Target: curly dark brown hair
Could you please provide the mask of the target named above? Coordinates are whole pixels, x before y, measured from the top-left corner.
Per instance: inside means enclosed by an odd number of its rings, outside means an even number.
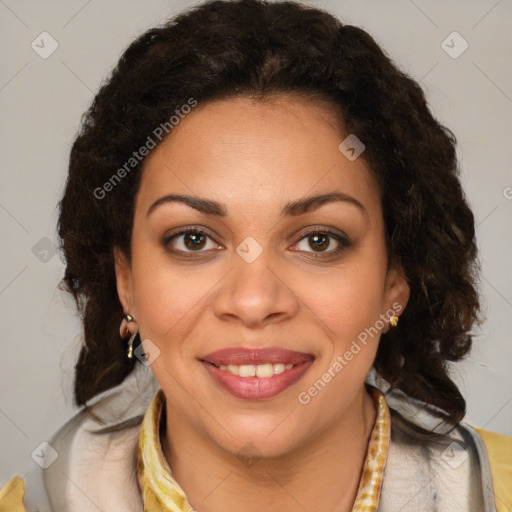
[[[124,313],[116,292],[113,250],[117,245],[129,258],[135,201],[143,159],[106,194],[98,193],[157,128],[192,97],[200,103],[242,94],[262,99],[272,93],[291,92],[328,101],[342,111],[345,128],[365,143],[365,158],[380,186],[390,260],[402,266],[410,287],[410,298],[398,327],[382,335],[374,366],[378,374],[394,388],[422,402],[455,424],[465,416],[465,400],[449,375],[449,362],[459,360],[469,352],[472,341],[471,329],[481,310],[476,285],[478,267],[473,216],[460,185],[455,136],[432,116],[420,85],[397,67],[365,30],[343,23],[325,11],[295,2],[268,2],[260,0],[212,1],[198,5],[139,36],[125,51],[84,115],[70,154],[69,174],[60,207],[58,230],[66,265],[64,285],[73,295],[83,316],[84,343],[76,365],[75,402],[81,406],[97,394],[120,383],[139,363],[125,356],[125,343],[117,332]]]

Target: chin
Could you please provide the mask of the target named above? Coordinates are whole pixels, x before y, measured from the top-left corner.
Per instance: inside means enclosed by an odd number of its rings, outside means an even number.
[[[278,417],[274,414],[265,418],[254,419],[250,417],[240,420],[234,417],[230,422],[227,418],[223,423],[226,430],[217,431],[217,435],[211,436],[222,449],[240,458],[246,457],[255,457],[276,458],[287,454],[296,448],[302,438],[307,436],[303,425],[295,422],[292,426],[286,419],[289,413],[285,412]]]

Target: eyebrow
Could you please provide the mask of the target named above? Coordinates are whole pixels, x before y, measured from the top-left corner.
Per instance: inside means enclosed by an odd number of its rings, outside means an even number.
[[[356,206],[363,214],[368,215],[366,208],[356,198],[341,192],[332,192],[315,196],[311,196],[294,201],[286,203],[281,210],[281,216],[298,216],[315,210],[326,204],[337,202],[345,202]],[[201,198],[194,196],[178,194],[169,194],[160,198],[153,203],[148,210],[147,217],[159,206],[166,203],[180,202],[189,206],[205,214],[220,217],[226,217],[228,214],[228,210],[225,204],[213,200]]]

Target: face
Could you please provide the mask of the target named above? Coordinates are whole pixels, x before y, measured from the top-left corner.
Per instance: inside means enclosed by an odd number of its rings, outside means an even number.
[[[405,308],[409,289],[399,269],[389,268],[379,189],[362,156],[351,161],[337,148],[346,136],[333,106],[283,93],[266,102],[239,97],[197,105],[173,130],[170,135],[146,158],[135,207],[131,263],[117,251],[116,270],[119,295],[125,311],[133,315],[151,362],[151,367],[167,398],[169,421],[235,455],[248,442],[262,454],[271,457],[291,452],[354,414],[364,392],[364,382],[374,360],[381,332],[389,328],[389,317]],[[221,353],[217,358],[211,353],[228,348],[249,350],[245,353]]]

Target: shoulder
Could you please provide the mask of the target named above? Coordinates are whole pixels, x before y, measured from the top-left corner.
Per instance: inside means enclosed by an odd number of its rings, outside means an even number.
[[[506,469],[511,460],[510,455],[502,453],[499,460],[494,455],[510,444],[508,438],[491,433],[489,437],[495,443],[490,451],[484,441],[485,433],[481,436],[474,427],[464,422],[460,423],[454,428],[433,428],[434,424],[418,413],[414,415],[413,427],[410,422],[404,421],[402,416],[391,409],[392,414],[391,437],[383,481],[380,512],[389,512],[403,508],[419,512],[435,510],[464,510],[474,512],[485,510],[491,512],[511,511],[506,489],[511,480],[510,469]]]
[[[0,490],[0,510],[3,512],[26,512],[23,502],[25,491],[24,482],[22,478],[18,476],[13,476]]]
[[[476,429],[477,432],[483,440],[487,449],[489,456],[496,465],[496,467],[500,466],[500,469],[511,471],[512,469],[512,437],[507,436],[483,429]]]
[[[140,507],[136,476],[136,453],[140,419],[136,417],[131,425],[126,423],[114,430],[106,429],[98,430],[97,421],[84,411],[79,413],[69,421],[50,439],[39,463],[32,461],[24,478],[17,476],[10,479],[0,491],[0,512],[95,512],[99,509],[106,512],[116,510],[117,506],[126,511],[138,511]]]
[[[476,431],[483,441],[485,445],[489,460],[493,483],[496,505],[498,512],[512,510],[512,437],[505,436],[494,432],[482,429],[476,429]]]
[[[118,386],[100,395],[87,407],[79,411],[48,440],[48,451],[38,465],[32,460],[24,478],[15,477],[8,482],[0,495],[4,501],[0,501],[0,511],[25,512],[95,512],[99,509],[108,512],[120,509],[129,512],[142,510],[137,483],[136,466],[137,443],[143,414],[159,387],[144,367],[133,372]]]

